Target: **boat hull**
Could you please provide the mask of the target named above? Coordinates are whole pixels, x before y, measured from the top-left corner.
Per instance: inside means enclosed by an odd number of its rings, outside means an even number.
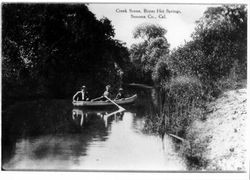
[[[88,101],[74,101],[72,102],[74,106],[91,107],[104,107],[114,105],[112,102],[108,101],[92,101],[94,102]],[[135,95],[131,96],[131,97],[120,100],[114,100],[115,103],[119,105],[123,105],[132,103],[137,99],[137,95]]]

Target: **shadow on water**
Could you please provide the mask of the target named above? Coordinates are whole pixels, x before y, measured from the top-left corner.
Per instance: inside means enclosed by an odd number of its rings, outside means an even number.
[[[57,100],[52,100],[50,101],[37,101],[20,103],[13,106],[7,111],[3,112],[2,117],[3,117],[2,126],[2,143],[3,147],[2,156],[3,157],[2,162],[3,164],[13,157],[16,147],[17,142],[21,139],[25,142],[39,141],[39,143],[35,145],[36,149],[33,149],[32,154],[33,158],[40,159],[47,156],[52,156],[57,154],[61,151],[62,147],[69,146],[70,153],[76,156],[79,154],[85,154],[88,142],[95,138],[101,141],[105,141],[109,132],[108,131],[107,126],[100,115],[92,112],[84,113],[76,109],[72,110],[72,106],[69,101]],[[79,122],[76,123],[79,112],[82,117]],[[68,144],[64,142],[72,142]]]

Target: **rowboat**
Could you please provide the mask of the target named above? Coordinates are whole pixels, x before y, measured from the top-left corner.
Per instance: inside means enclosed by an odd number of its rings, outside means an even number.
[[[74,101],[72,102],[74,106],[78,106],[91,107],[102,107],[114,105],[112,102],[108,101]],[[132,96],[127,98],[117,100],[113,100],[116,104],[121,105],[129,104],[134,102],[137,98],[137,95],[136,94]]]

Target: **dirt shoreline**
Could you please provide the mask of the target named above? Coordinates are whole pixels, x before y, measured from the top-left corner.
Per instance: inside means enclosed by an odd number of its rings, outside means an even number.
[[[196,152],[200,152],[200,156],[206,164],[203,170],[214,171],[214,170],[231,171],[246,171],[246,142],[247,98],[247,91],[246,87],[241,89],[225,91],[220,97],[213,102],[209,103],[207,107],[208,107],[207,117],[205,121],[194,121],[190,128],[188,132],[188,136],[193,138],[195,142],[191,142],[194,144],[200,144],[196,148]]]

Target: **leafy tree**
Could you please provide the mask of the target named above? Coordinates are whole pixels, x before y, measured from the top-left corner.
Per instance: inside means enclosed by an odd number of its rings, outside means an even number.
[[[166,38],[165,39],[165,35],[167,31],[165,29],[158,25],[152,24],[142,24],[138,26],[137,26],[134,31],[133,33],[133,37],[136,38],[142,39],[143,41],[137,44],[133,44],[131,47],[130,52],[130,58],[133,64],[139,69],[138,67],[140,67],[140,73],[143,74],[142,77],[146,78],[148,82],[153,80],[152,79],[152,72],[153,72],[156,65],[160,58],[167,54],[169,54],[169,46],[170,46]]]
[[[60,97],[71,96],[83,83],[93,90],[91,92],[93,96],[99,94],[107,83],[111,83],[118,87],[117,82],[120,78],[118,70],[124,68],[128,62],[128,51],[124,44],[119,41],[114,39],[114,29],[109,19],[105,18],[97,20],[93,13],[89,11],[85,4],[5,4],[2,5],[3,19],[2,29],[3,63],[3,97],[9,97],[26,98],[31,96],[56,97]]]
[[[152,74],[152,78],[155,83],[161,87],[165,86],[165,84],[168,84],[171,80],[171,78],[173,75],[174,74],[172,69],[170,67],[169,63],[168,59],[169,61],[169,56],[165,56],[165,57],[160,59],[157,63]]]
[[[197,23],[196,29],[192,36],[193,40],[173,51],[170,56],[168,66],[169,64],[171,70],[179,76],[187,75],[191,77],[199,78],[202,83],[205,94],[213,96],[218,95],[221,90],[220,84],[222,79],[231,78],[233,72],[235,76],[234,79],[239,80],[246,77],[246,70],[247,58],[246,54],[247,50],[247,33],[246,29],[247,25],[247,17],[246,6],[240,5],[231,5],[229,6],[225,6],[208,8],[205,12],[203,16]],[[230,83],[235,80],[232,79]]]
[[[214,80],[228,74],[235,63],[240,65],[242,73],[246,75],[246,66],[247,58],[246,54],[247,50],[247,10],[245,5],[223,5],[225,6],[208,8],[201,19],[197,23],[197,27],[193,37],[199,43],[202,50],[210,63],[210,68],[213,72],[210,73]]]
[[[154,39],[158,37],[164,37],[164,36],[167,32],[166,30],[159,25],[155,24],[151,24],[145,23],[144,24],[138,25],[135,29],[133,33],[133,37],[136,38],[141,38],[148,42],[152,40],[150,39]]]

